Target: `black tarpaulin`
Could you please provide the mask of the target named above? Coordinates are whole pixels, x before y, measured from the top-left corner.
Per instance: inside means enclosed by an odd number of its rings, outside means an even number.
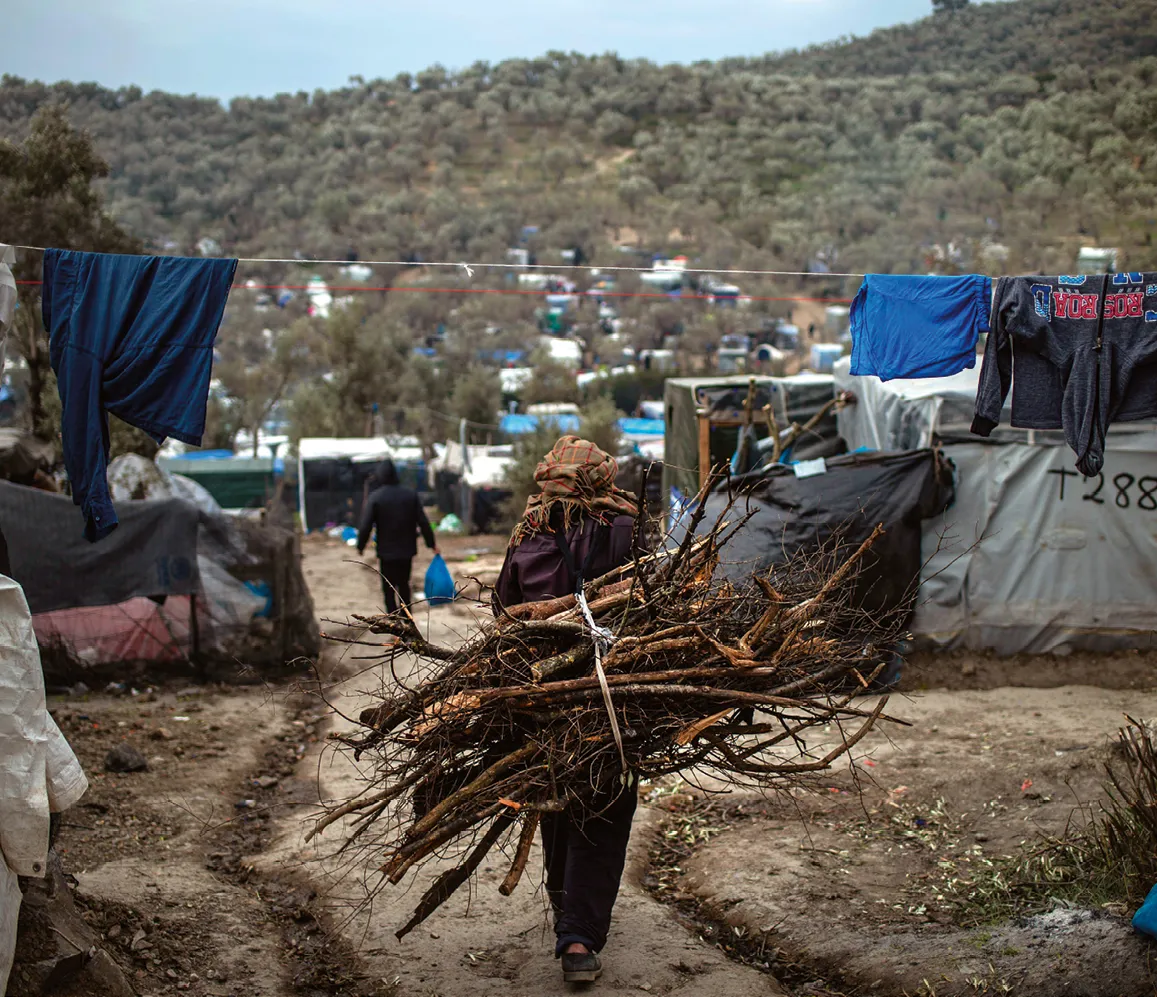
[[[0,525],[8,544],[12,577],[22,585],[32,614],[88,606],[114,605],[139,596],[188,595],[200,589],[198,569],[198,528],[208,518],[192,503],[174,498],[121,503],[118,512],[121,525],[99,544],[87,543],[81,534],[82,517],[71,498],[0,481]]]
[[[737,519],[749,509],[755,513],[724,550],[724,574],[738,581],[756,570],[765,570],[785,563],[801,552],[827,551],[833,565],[844,561],[881,523],[885,531],[862,562],[855,592],[861,608],[873,613],[912,612],[921,568],[921,521],[941,513],[953,500],[951,467],[931,449],[897,453],[856,453],[827,459],[825,473],[799,478],[791,466],[774,465],[731,480],[731,491],[742,494],[734,512]],[[705,522],[712,523],[724,509],[729,497],[723,488],[708,498]]]

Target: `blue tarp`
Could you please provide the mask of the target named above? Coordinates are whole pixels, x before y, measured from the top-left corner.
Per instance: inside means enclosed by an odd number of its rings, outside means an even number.
[[[213,460],[230,459],[234,457],[234,452],[227,449],[208,450],[190,451],[180,456],[182,460]]]
[[[507,414],[500,419],[500,428],[503,433],[510,435],[524,435],[535,431],[539,423],[539,417],[523,414]],[[546,417],[547,421],[552,422],[561,433],[578,431],[580,422],[579,417],[573,414],[561,414],[553,416]]]
[[[665,432],[665,422],[661,419],[623,418],[619,420],[618,425],[621,432],[629,439],[646,439],[663,437]],[[500,429],[508,435],[524,435],[532,432],[538,427],[539,417],[523,414],[507,414],[500,419]],[[564,414],[545,418],[556,424],[561,432],[575,432],[579,430],[580,420],[578,416],[573,414]]]
[[[665,436],[665,421],[661,419],[631,418],[624,418],[619,420],[618,426],[621,432],[628,438],[656,438]]]
[[[484,361],[488,360],[506,365],[511,365],[519,363],[526,359],[527,355],[527,351],[523,350],[496,350],[492,351],[479,351],[479,358]]]

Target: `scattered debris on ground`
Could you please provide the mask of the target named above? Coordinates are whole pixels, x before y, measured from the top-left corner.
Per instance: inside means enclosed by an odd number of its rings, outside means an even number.
[[[914,725],[869,738],[811,792],[764,797],[723,796],[706,776],[702,790],[657,780],[639,814],[638,841],[618,908],[602,989],[697,997],[782,993],[778,980],[799,997],[977,995],[1121,997],[1154,992],[1146,974],[1150,947],[1129,928],[1130,908],[1090,895],[1068,894],[1068,905],[1026,905],[1005,890],[1012,865],[1034,850],[1021,843],[1072,837],[1103,797],[1104,768],[1125,717],[1157,718],[1153,656],[1131,654],[1040,659],[1020,688],[1002,687],[987,657],[948,656],[958,676],[971,659],[976,669],[952,690],[894,695],[888,709]],[[479,893],[446,907],[399,945],[391,932],[412,896],[354,921],[321,862],[298,860],[296,849],[322,796],[352,785],[324,751],[330,712],[292,685],[159,683],[136,675],[121,688],[54,695],[49,705],[91,777],[90,793],[62,818],[57,847],[65,880],[75,877],[76,941],[102,951],[79,979],[57,991],[65,997],[331,997],[452,997],[469,992],[498,997],[547,992],[558,972],[544,940],[548,926],[537,891],[497,898],[506,863],[484,866]],[[319,543],[304,545],[320,614],[336,616],[335,605],[372,614],[378,597],[376,575],[348,564],[348,548]],[[430,639],[449,641],[471,623],[470,607],[457,605],[431,613]],[[120,744],[131,744],[146,758],[147,770],[106,772],[105,757]],[[25,969],[67,955],[64,943],[50,953],[43,930],[20,955]],[[345,710],[375,679],[361,674],[326,694]],[[36,976],[13,974],[12,997],[40,993]],[[492,579],[502,546],[492,557],[469,565]],[[528,887],[537,886],[537,846],[527,866]],[[364,665],[350,655],[344,665],[351,675]],[[808,748],[825,751],[822,728]],[[1050,689],[1049,662],[1063,682]]]

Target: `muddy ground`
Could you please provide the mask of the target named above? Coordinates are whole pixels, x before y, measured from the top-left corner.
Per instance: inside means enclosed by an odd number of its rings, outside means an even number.
[[[648,786],[598,990],[680,995],[997,994],[1135,997],[1156,992],[1149,976],[1150,949],[1129,928],[1126,910],[1099,904],[977,924],[968,886],[982,870],[1041,834],[1060,831],[1080,804],[1099,799],[1102,761],[1123,715],[1157,717],[1157,657],[1131,654],[1002,660],[976,655],[918,655],[888,711],[911,722],[872,736],[852,764],[828,775],[811,792],[776,798],[705,793],[685,785]],[[501,863],[486,869],[471,896],[457,898],[399,944],[393,937],[434,869],[363,906],[373,852],[335,856],[341,829],[304,841],[318,798],[339,799],[357,785],[358,771],[326,741],[384,680],[354,649],[330,650],[318,672],[271,684],[190,686],[186,681],[107,693],[52,697],[51,709],[89,772],[92,789],[65,818],[58,845],[65,868],[76,878],[78,906],[138,995],[190,994],[194,997],[328,995],[413,997],[566,993],[551,952],[537,857],[512,898],[496,895]],[[338,634],[349,614],[378,608],[378,578],[339,542],[306,538],[305,571],[325,629]],[[493,578],[504,550],[501,539],[469,538],[442,544],[457,577]],[[472,623],[468,605],[456,605],[424,616],[433,640],[453,640]],[[129,741],[149,759],[146,773],[104,772],[104,754],[119,741]],[[78,996],[102,991],[87,977],[63,993]]]

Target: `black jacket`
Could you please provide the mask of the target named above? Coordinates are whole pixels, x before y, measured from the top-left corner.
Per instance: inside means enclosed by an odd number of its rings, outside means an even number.
[[[368,544],[372,530],[376,530],[377,555],[381,561],[411,560],[417,553],[417,535],[420,531],[428,547],[432,549],[436,546],[435,536],[415,491],[402,485],[391,484],[379,487],[368,496],[363,506],[357,547],[360,554]]]

